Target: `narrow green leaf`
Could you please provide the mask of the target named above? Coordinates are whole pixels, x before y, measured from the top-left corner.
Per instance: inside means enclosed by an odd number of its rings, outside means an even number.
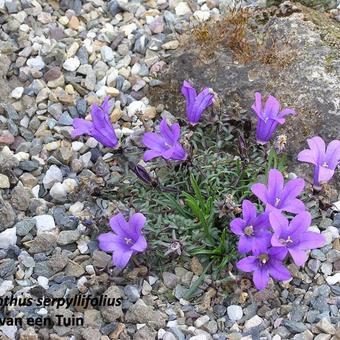
[[[210,262],[205,268],[203,272],[200,276],[192,285],[183,297],[184,297],[185,300],[190,300],[191,298],[194,294],[198,288],[203,282],[207,271],[208,271],[212,264],[212,262]]]

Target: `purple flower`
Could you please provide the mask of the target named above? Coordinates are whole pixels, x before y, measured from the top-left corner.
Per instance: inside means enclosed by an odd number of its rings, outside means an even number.
[[[246,253],[250,251],[255,251],[258,249],[262,250],[266,250],[270,244],[271,233],[268,230],[269,225],[268,215],[265,213],[257,215],[256,207],[253,203],[248,200],[244,200],[242,204],[242,212],[243,218],[236,218],[231,221],[230,225],[233,233],[240,236],[238,247],[238,251],[242,253]]]
[[[89,135],[93,137],[105,146],[112,148],[116,148],[118,144],[118,140],[112,125],[110,121],[109,112],[109,97],[106,97],[100,108],[97,104],[93,104],[91,110],[92,121],[88,121],[84,119],[76,118],[73,121],[73,125],[74,129],[71,134],[72,138],[75,138],[81,135]]]
[[[182,94],[186,97],[186,114],[190,124],[194,125],[197,124],[200,118],[203,111],[211,105],[213,104],[213,100],[214,96],[207,87],[202,90],[198,95],[195,89],[191,85],[188,81],[184,80],[181,90]]]
[[[186,152],[182,146],[178,141],[180,137],[180,127],[178,123],[176,123],[170,126],[167,124],[166,119],[162,119],[160,126],[160,133],[156,133],[150,132],[145,133],[143,139],[143,144],[150,149],[144,153],[144,161],[149,161],[156,157],[162,157],[167,160],[185,160],[187,156]]]
[[[146,219],[144,215],[140,213],[136,213],[131,216],[127,223],[121,212],[110,219],[110,225],[113,232],[104,233],[98,236],[99,246],[100,249],[107,252],[113,252],[112,257],[112,261],[114,265],[120,268],[124,268],[126,266],[132,255],[138,252],[143,252],[147,247],[147,243],[145,238],[142,233],[142,229],[146,221]]]
[[[263,184],[259,183],[252,185],[251,190],[255,196],[257,196],[266,206],[266,213],[274,210],[284,211],[296,214],[305,210],[305,207],[302,201],[296,198],[304,189],[304,180],[299,178],[290,180],[285,184],[284,183],[283,175],[276,169],[270,169],[268,179],[268,184],[267,186]]]
[[[293,259],[296,265],[301,266],[306,262],[307,258],[306,250],[317,248],[324,245],[325,241],[324,237],[318,233],[307,231],[307,230],[311,223],[311,214],[308,212],[303,212],[295,216],[290,223],[287,218],[278,212],[272,212],[269,216],[270,222],[274,232],[271,241],[272,246],[282,248],[285,255],[289,252]]]
[[[263,109],[262,104],[262,97],[261,93],[257,92],[255,94],[255,101],[252,107],[258,118],[256,130],[256,138],[258,143],[262,144],[266,144],[271,138],[278,124],[283,124],[285,121],[285,116],[292,114],[296,114],[294,110],[290,108],[286,108],[280,111],[280,104],[278,100],[274,97],[270,95],[267,100]]]
[[[285,254],[278,248],[273,248],[273,247],[263,251],[254,253],[254,255],[246,257],[236,263],[237,268],[245,272],[253,272],[253,280],[255,285],[257,289],[262,290],[267,286],[270,277],[276,280],[281,281],[291,279],[291,274],[287,269],[282,263],[283,258],[284,260]]]
[[[340,161],[340,140],[334,140],[330,142],[326,150],[326,146],[324,140],[320,137],[316,136],[306,140],[310,148],[302,151],[298,154],[298,160],[304,162],[310,163],[315,165],[314,172],[314,184],[318,186],[330,180],[334,174],[336,168]]]

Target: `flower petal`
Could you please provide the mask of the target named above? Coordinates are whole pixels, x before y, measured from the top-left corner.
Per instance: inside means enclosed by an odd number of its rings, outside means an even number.
[[[253,221],[252,224],[255,230],[264,229],[266,230],[267,229],[270,227],[269,216],[267,212],[259,214]]]
[[[290,108],[286,108],[282,110],[281,110],[278,115],[278,118],[282,119],[283,118],[288,115],[295,115],[296,113],[294,109]]]
[[[302,162],[305,162],[310,163],[316,165],[317,163],[317,158],[315,152],[309,149],[306,149],[302,151],[298,154],[298,160]]]
[[[230,228],[233,233],[237,235],[243,235],[243,230],[246,225],[246,223],[243,219],[239,218],[234,218],[230,223]]]
[[[263,231],[253,237],[252,238],[252,253],[255,254],[266,253],[270,245],[271,233],[270,233],[266,231]]]
[[[268,249],[268,253],[272,259],[279,261],[283,261],[287,254],[287,249],[284,247],[270,247],[272,248]]]
[[[271,138],[278,124],[279,123],[275,120],[270,118],[269,119],[265,121],[260,118],[259,118],[257,123],[256,130],[256,138],[258,143],[262,144],[266,144]]]
[[[304,233],[298,245],[299,248],[305,250],[314,249],[320,247],[322,247],[325,243],[325,239],[323,235],[315,232],[313,232],[308,231]]]
[[[280,213],[279,211],[273,211],[269,213],[269,220],[276,236],[279,238],[281,237],[281,236],[288,227],[289,223],[287,218]]]
[[[141,213],[136,213],[132,215],[129,220],[129,226],[131,230],[139,236],[146,222],[146,217]]]
[[[100,130],[94,127],[92,131],[92,136],[98,141],[105,146],[112,148],[116,148],[118,145],[118,139],[112,126],[108,124],[107,127]]]
[[[146,132],[143,137],[143,143],[144,145],[152,150],[160,152],[163,152],[167,150],[167,148],[165,144],[164,138],[162,138],[159,134],[152,132]]]
[[[265,104],[264,111],[266,117],[274,119],[277,118],[279,112],[280,106],[280,104],[278,100],[274,97],[270,95],[269,95],[267,100]]]
[[[172,145],[176,142],[177,142],[179,136],[179,126],[178,124],[173,124],[173,126],[176,125],[178,126],[178,128],[175,128],[176,136],[173,133],[172,129],[168,124],[165,118],[163,118],[160,124],[160,133],[164,140],[167,144]]]
[[[253,281],[255,285],[255,287],[259,290],[263,290],[268,284],[269,279],[269,275],[266,269],[260,267],[260,268],[254,271],[253,276]]]
[[[281,263],[277,261],[273,262],[268,267],[269,275],[274,279],[279,281],[283,281],[288,280],[292,277],[288,269]]]
[[[261,93],[257,92],[255,94],[255,101],[252,106],[253,111],[255,112],[258,117],[263,119],[262,104],[262,97]]]
[[[180,125],[177,123],[173,123],[175,124],[172,124],[170,128],[171,128],[173,136],[173,139],[176,141],[178,141],[180,137]]]
[[[291,255],[294,262],[297,266],[303,266],[307,259],[307,255],[306,252],[297,247],[289,247],[288,250],[290,254]]]
[[[304,235],[311,223],[312,218],[310,213],[306,211],[304,211],[295,216],[291,221],[289,227],[290,234],[292,239],[295,240],[300,240],[302,236],[303,235]]]
[[[242,210],[243,218],[247,224],[249,223],[256,218],[257,212],[256,206],[250,201],[248,200],[244,200],[242,204]]]
[[[130,248],[133,250],[139,252],[144,252],[147,247],[147,243],[145,237],[142,235],[141,234],[135,244]]]
[[[328,165],[329,168],[333,170],[335,169],[338,164],[340,160],[340,140],[334,140],[329,143],[329,144],[326,151],[326,155],[325,160]]]
[[[208,88],[204,88],[196,97],[192,113],[192,122],[194,123],[198,122],[201,116],[202,112],[212,104],[214,96],[209,90]]]
[[[184,160],[187,158],[187,154],[185,150],[180,143],[176,142],[173,146],[164,152],[163,151],[162,157],[166,158],[164,159],[179,160]]]
[[[256,183],[251,186],[251,190],[255,196],[257,196],[262,202],[266,204],[267,202],[267,188],[264,184],[260,183]]]
[[[289,201],[296,198],[303,190],[305,185],[304,179],[298,178],[297,179],[293,179],[288,181],[284,187],[281,196],[280,208],[284,208],[285,204],[289,204]]]
[[[283,210],[287,212],[288,212],[292,213],[297,214],[306,210],[305,207],[304,203],[300,200],[298,199],[294,199],[289,201],[289,202],[290,203],[285,205]]]
[[[101,107],[104,113],[108,116],[109,116],[110,112],[109,113],[110,109],[110,104],[109,102],[110,96],[106,96],[103,101]]]
[[[154,158],[162,156],[162,152],[158,151],[150,150],[146,150],[148,151],[145,151],[143,158],[145,162],[147,162]]]
[[[88,135],[92,135],[93,123],[84,119],[76,118],[74,119],[73,120],[73,125],[74,129],[71,133],[72,138],[75,138],[81,135],[85,135],[84,134]]]
[[[115,266],[122,269],[125,268],[131,257],[133,253],[132,249],[128,251],[124,252],[115,251],[112,256],[112,261]]]
[[[279,238],[280,238],[280,235],[278,234],[273,234],[271,238],[271,245],[274,247],[285,247],[281,242]]]
[[[257,269],[258,267],[258,261],[256,257],[254,256],[249,256],[242,259],[237,262],[236,267],[240,270],[246,272],[251,272]]]
[[[267,195],[268,201],[274,204],[276,198],[280,198],[281,200],[281,194],[283,190],[284,185],[284,181],[283,176],[279,170],[275,169],[270,169],[268,177],[268,193]]]
[[[117,235],[122,237],[126,236],[126,235],[129,230],[129,225],[127,221],[125,220],[124,216],[120,213],[118,213],[110,218],[109,224],[110,224],[112,231],[114,231]]]
[[[325,158],[325,143],[321,137],[317,136],[316,136],[306,140],[310,148],[314,154],[315,156],[315,158],[318,164],[322,164],[324,162]]]
[[[108,116],[108,112],[106,111],[101,107],[100,107],[95,103],[94,103],[91,108],[91,113],[92,121],[96,129],[100,131],[101,129],[105,129],[107,125],[107,121],[104,117]],[[104,107],[107,108],[107,106],[105,103]]]
[[[252,247],[252,239],[246,236],[241,235],[238,244],[238,251],[241,253],[246,253],[250,251],[251,251]]]
[[[101,107],[100,108],[97,104],[93,104],[91,110],[91,114],[92,118],[93,126],[92,136],[101,143],[107,147],[116,148],[118,144],[118,140],[111,122],[109,115],[109,106],[108,97],[106,97]]]
[[[189,121],[190,122],[192,122],[193,118],[193,110],[197,94],[195,88],[194,89],[188,81],[184,80],[181,90],[182,94],[185,96],[186,100],[186,114]]]
[[[334,174],[334,170],[321,166],[316,166],[317,170],[318,177],[317,178],[317,183],[314,184],[322,184],[327,182],[332,178]]]
[[[111,252],[115,250],[116,248],[116,239],[115,235],[111,232],[107,232],[109,233],[103,233],[98,236],[97,239],[99,243],[98,245],[101,250],[107,252]]]

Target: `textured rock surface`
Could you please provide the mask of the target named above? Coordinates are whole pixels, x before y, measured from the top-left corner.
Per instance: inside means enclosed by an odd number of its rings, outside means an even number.
[[[183,114],[177,110],[178,102],[184,100],[179,91],[183,80],[188,79],[198,86],[210,86],[218,93],[221,103],[220,110],[215,108],[215,112],[220,112],[224,120],[239,118],[254,117],[250,108],[254,100],[254,92],[258,91],[276,96],[284,106],[294,107],[299,114],[288,118],[285,125],[278,131],[288,133],[288,149],[293,157],[297,156],[298,151],[306,147],[305,139],[318,134],[329,141],[340,137],[340,104],[338,96],[340,92],[340,24],[327,16],[298,4],[286,2],[277,9],[258,9],[247,18],[247,40],[251,47],[251,52],[247,47],[248,43],[240,46],[230,41],[234,34],[226,30],[225,36],[214,24],[205,26],[200,30],[193,31],[187,39],[182,39],[182,45],[171,58],[169,66],[163,77],[163,88],[154,88],[153,104],[163,103],[174,114],[179,116]],[[253,42],[255,38],[263,40],[263,45],[255,47]],[[223,36],[219,41],[215,36]],[[214,52],[207,56],[207,51]]]

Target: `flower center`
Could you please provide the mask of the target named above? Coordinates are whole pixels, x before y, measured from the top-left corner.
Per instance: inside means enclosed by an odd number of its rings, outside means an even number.
[[[264,117],[264,122],[267,123],[268,119],[268,117]]]
[[[322,167],[328,168],[328,166],[327,162],[324,162],[322,165]]]
[[[244,234],[248,236],[253,236],[254,234],[254,230],[252,225],[248,226],[244,229]]]
[[[175,241],[171,243],[170,247],[172,250],[176,250],[180,248],[180,243],[176,241]]]
[[[293,243],[293,241],[289,235],[286,240],[284,239],[280,239],[281,244],[286,245],[291,244],[289,243]]]
[[[279,204],[281,200],[280,198],[276,198],[275,201],[275,206],[277,207]]]
[[[133,244],[133,243],[132,239],[125,237],[124,240],[127,245]]]
[[[262,254],[258,256],[259,259],[262,264],[266,264],[268,262],[269,258],[267,254]]]

